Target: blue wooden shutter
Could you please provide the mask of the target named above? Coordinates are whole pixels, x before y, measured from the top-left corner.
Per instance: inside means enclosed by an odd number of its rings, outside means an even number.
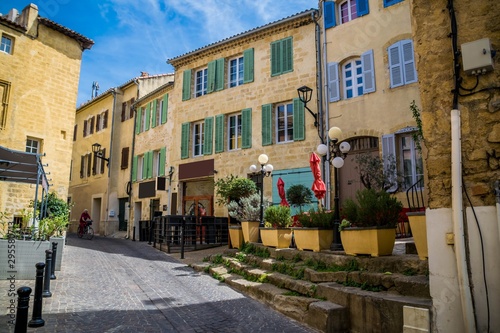
[[[188,122],[182,124],[181,133],[181,159],[185,159],[189,157],[189,145],[190,127],[190,123]]]
[[[251,148],[252,146],[252,108],[242,109],[242,149]]]
[[[191,98],[191,79],[192,75],[191,73],[191,69],[190,69],[183,71],[183,78],[182,95],[182,99],[183,101],[188,100]]]
[[[158,175],[160,176],[164,176],[165,174],[166,153],[166,147],[162,147],[160,150],[158,158],[159,158],[159,166]]]
[[[262,146],[270,145],[273,143],[272,140],[272,104],[267,104],[262,106]]]
[[[340,91],[339,82],[338,67],[339,67],[337,62],[327,63],[328,86],[328,98],[329,102],[334,102],[340,100]]]
[[[271,53],[270,57],[271,65],[271,76],[275,76],[281,74],[281,41],[276,41],[271,43]]]
[[[215,91],[219,91],[224,89],[224,76],[225,62],[225,58],[221,58],[216,60],[216,70],[215,87]]]
[[[407,84],[417,82],[417,75],[415,67],[414,57],[413,44],[412,40],[402,40],[401,43],[402,57],[403,61],[404,83]]]
[[[204,135],[203,150],[203,154],[205,155],[209,155],[213,153],[213,123],[214,119],[213,117],[209,117],[205,119],[204,124]]]
[[[391,88],[395,88],[404,84],[403,79],[402,61],[400,54],[400,43],[398,42],[389,47],[388,50],[389,70],[390,74]]]
[[[386,176],[389,179],[393,179],[394,182],[388,192],[392,192],[396,191],[398,186],[397,181],[397,168],[393,170],[389,170],[388,166],[391,160],[391,155],[394,159],[396,158],[395,139],[394,134],[390,134],[382,136],[382,152],[384,164],[384,173],[391,172],[391,174]]]
[[[375,91],[375,76],[374,69],[373,50],[369,50],[361,55],[362,64],[363,86],[363,93],[370,93]]]
[[[167,93],[163,98],[163,103],[161,113],[161,124],[163,124],[167,122],[168,110],[168,100],[169,96]]]
[[[323,7],[324,23],[325,29],[331,28],[336,26],[335,7],[335,3],[332,1],[327,1],[323,3]]]
[[[243,52],[244,72],[243,77],[244,75],[243,82],[243,83],[247,83],[255,81],[254,80],[254,50],[255,49],[252,48],[248,49]]]
[[[138,107],[137,109],[136,116],[136,124],[135,133],[137,134],[141,133],[141,126],[142,112],[142,108]]]
[[[283,58],[282,65],[282,73],[292,72],[293,70],[293,39],[294,38],[290,37],[283,40],[282,41],[282,51],[283,55],[282,60]]]
[[[384,0],[384,8],[387,7],[391,6],[395,4],[404,1],[402,0]]]
[[[157,126],[158,124],[156,123],[157,115],[157,99],[153,100],[152,121],[151,127],[153,128]]]
[[[300,141],[305,139],[305,124],[304,103],[298,98],[294,98],[293,101],[293,141]]]
[[[224,115],[216,115],[215,118],[215,153],[220,153],[224,151]]]
[[[368,0],[356,0],[356,6],[358,18],[359,17],[369,14],[369,7]]]
[[[137,179],[137,174],[138,160],[138,156],[134,156],[132,160],[132,180],[134,183]]]
[[[216,62],[215,60],[208,63],[207,78],[207,94],[212,92],[215,91],[216,71]]]

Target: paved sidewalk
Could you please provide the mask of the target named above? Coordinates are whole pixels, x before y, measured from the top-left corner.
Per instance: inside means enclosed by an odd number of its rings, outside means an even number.
[[[58,279],[51,281],[52,297],[43,299],[43,317],[46,326],[36,329],[28,328],[27,332],[94,332],[98,333],[109,332],[243,332],[283,332],[298,333],[314,331],[260,303],[237,292],[207,275],[196,272],[186,265],[193,262],[199,262],[210,253],[222,253],[225,247],[197,252],[185,252],[185,260],[175,259],[179,254],[168,255],[155,249],[143,242],[135,242],[125,239],[96,237],[92,240],[78,239],[74,234],[69,236],[64,251],[62,270],[56,274]],[[14,327],[7,324],[9,280],[0,281],[0,332],[14,332]],[[25,281],[16,281],[16,289],[22,286],[28,286],[34,289],[35,280]],[[31,300],[29,314],[31,320],[33,305]]]

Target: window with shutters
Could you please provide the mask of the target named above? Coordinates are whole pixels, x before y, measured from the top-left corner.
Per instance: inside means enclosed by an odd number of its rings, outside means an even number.
[[[284,39],[272,42],[271,45],[271,55],[270,59],[271,63],[271,76],[275,76],[287,73],[293,71],[293,37],[289,37]]]
[[[202,122],[195,122],[197,123],[193,123],[193,135],[192,139],[193,145],[193,149],[192,149],[194,157],[203,155],[204,133],[204,123]]]
[[[105,111],[97,115],[96,120],[96,132],[98,132],[106,128],[107,128],[108,110]]]
[[[130,148],[128,147],[124,147],[122,148],[121,157],[121,164],[120,166],[122,170],[126,169],[128,168],[129,158],[129,154]]]
[[[275,109],[276,123],[276,142],[280,143],[293,141],[293,103],[288,103],[286,104],[278,104]]]
[[[295,98],[292,102],[288,102],[272,104],[267,104],[262,106],[262,146],[270,145],[274,143],[282,143],[305,140],[305,124],[304,105],[299,98]]]
[[[144,155],[138,155],[137,158],[137,167],[136,176],[136,180],[142,180],[145,178],[144,175],[144,170],[148,169],[147,168],[147,165],[145,169],[145,160],[146,160]]]
[[[375,76],[374,69],[373,50],[370,50],[362,54],[360,58],[353,58],[346,61],[342,64],[339,71],[339,63],[334,62],[327,64],[328,92],[328,98],[329,102],[334,102],[340,100],[341,98],[348,99],[370,93],[375,91]]]
[[[161,112],[163,104],[163,100],[159,99],[157,99],[155,105],[155,119],[154,121],[156,126],[160,125],[161,123]]]
[[[324,22],[325,29],[328,29],[334,27],[339,24],[344,24],[362,16],[369,14],[369,0],[344,0],[335,2],[333,1],[327,1],[323,2]]]
[[[229,115],[227,123],[227,133],[228,133],[227,137],[228,141],[227,146],[229,151],[233,150],[242,149],[242,117],[241,112],[237,114]]]
[[[77,126],[75,123],[74,127],[73,140],[74,141],[76,141],[77,137],[78,124]]]
[[[415,67],[413,44],[412,40],[401,40],[388,47],[388,56],[390,76],[390,84],[391,88],[397,87],[412,83],[417,82],[417,73]]]
[[[29,153],[37,154],[41,154],[41,141],[40,139],[28,137],[26,141],[26,147],[25,151]]]
[[[85,178],[90,177],[92,169],[92,153],[88,153],[90,154],[83,155],[81,156],[80,169],[80,178]]]
[[[244,61],[243,56],[232,59],[230,59],[229,62],[228,70],[229,76],[228,80],[229,84],[229,87],[235,87],[243,84],[243,76],[244,70],[243,72],[244,66],[243,68]]]
[[[130,119],[133,119],[134,115],[134,114],[132,106],[135,100],[136,99],[132,98],[131,99],[127,101],[122,103],[121,118],[121,122],[123,122]]]
[[[2,34],[1,38],[0,47],[0,51],[4,52],[8,54],[13,54],[14,38],[9,36],[5,34]]]
[[[206,68],[196,71],[195,76],[195,96],[198,97],[202,96],[206,94],[207,94],[208,71],[208,68]]]
[[[342,24],[346,23],[358,17],[357,14],[356,4],[356,0],[348,0],[344,1],[339,4],[340,22]]]

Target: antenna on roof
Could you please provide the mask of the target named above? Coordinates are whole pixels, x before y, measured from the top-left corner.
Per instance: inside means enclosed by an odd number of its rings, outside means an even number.
[[[91,96],[92,98],[97,97],[99,89],[99,85],[97,81],[94,81],[92,85],[92,94]]]

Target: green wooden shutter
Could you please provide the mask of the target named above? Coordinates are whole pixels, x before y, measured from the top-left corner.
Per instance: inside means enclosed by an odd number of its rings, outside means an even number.
[[[262,145],[264,146],[273,144],[272,143],[272,104],[267,104],[262,106]]]
[[[209,155],[213,153],[213,124],[214,118],[210,117],[205,119],[204,124],[204,135],[203,150],[203,154],[205,155]]]
[[[158,175],[160,176],[164,176],[165,174],[166,153],[166,147],[162,147],[160,150],[159,155],[159,168]]]
[[[305,139],[305,121],[304,106],[303,102],[301,102],[299,98],[294,98],[293,101],[293,137],[294,141],[300,141]]]
[[[271,64],[271,76],[275,76],[281,74],[281,58],[280,60],[281,54],[281,43],[280,41],[276,41],[271,43],[271,54],[270,58]]]
[[[152,178],[153,172],[153,165],[154,155],[153,151],[149,151],[147,154],[147,177],[148,179]]]
[[[181,159],[185,159],[189,157],[189,145],[190,127],[190,123],[184,123],[182,124],[181,137]]]
[[[219,91],[224,89],[224,81],[225,59],[221,58],[216,60],[216,72],[215,91]]]
[[[132,160],[132,180],[134,183],[137,179],[137,174],[138,160],[138,156],[134,156]]]
[[[145,129],[146,131],[149,130],[150,126],[150,120],[151,116],[150,103],[148,103],[146,107],[145,113],[146,111],[145,118]]]
[[[252,108],[242,109],[242,149],[249,148],[253,147],[252,146]]]
[[[243,77],[244,75],[243,82],[246,83],[253,82],[254,80],[254,49],[252,48],[248,49],[243,52],[244,62],[244,72]]]
[[[190,69],[183,71],[183,78],[182,95],[182,99],[183,101],[188,100],[191,98],[191,69]]]
[[[142,112],[142,108],[138,107],[140,108],[137,108],[136,119],[136,126],[135,133],[137,134],[141,133],[141,126]]]
[[[216,60],[215,60],[208,63],[207,78],[207,94],[212,92],[215,91],[216,77],[216,64],[217,66]]]
[[[292,37],[290,37],[283,40],[282,41],[282,69],[281,73],[293,72],[293,41]]]
[[[157,99],[153,100],[153,104],[152,117],[152,123],[151,127],[153,128],[157,126],[158,124],[156,123],[157,115]]]
[[[224,115],[216,115],[215,118],[215,153],[220,153],[224,151]]]
[[[147,169],[148,171],[148,152],[145,152],[142,157],[142,173],[141,178],[142,180],[147,179],[147,173],[148,175]]]
[[[161,112],[161,124],[163,124],[167,122],[168,110],[168,100],[169,96],[167,93],[163,98],[163,106]]]

